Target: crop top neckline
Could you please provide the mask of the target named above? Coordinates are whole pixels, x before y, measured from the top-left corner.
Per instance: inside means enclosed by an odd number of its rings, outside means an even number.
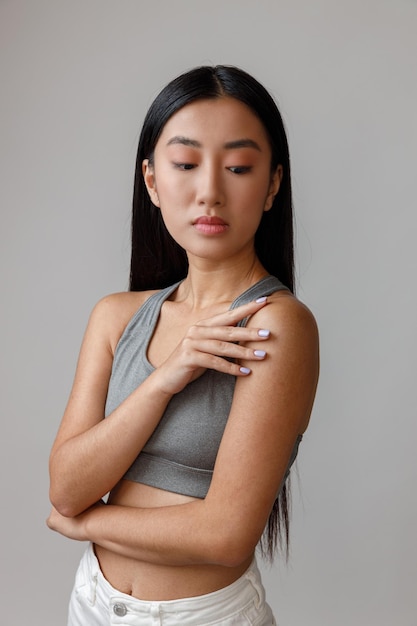
[[[148,312],[148,308],[151,315],[151,325],[153,325],[153,331],[149,335],[143,346],[142,353],[143,364],[150,375],[156,368],[148,358],[148,349],[155,332],[156,326],[161,310],[163,304],[175,291],[184,280],[181,280],[172,285],[152,294],[139,308],[127,324],[122,336],[130,330],[135,324],[138,316]],[[242,303],[250,302],[250,297],[252,292],[258,297],[259,290],[265,291],[265,295],[269,295],[275,291],[277,279],[271,275],[267,275],[238,295],[231,303],[229,310],[236,308]],[[248,318],[244,318],[238,325],[243,327],[246,323]]]
[[[125,479],[181,494],[204,499],[209,488],[217,453],[228,417],[233,397],[235,377],[208,369],[201,377],[191,383],[180,393],[173,396],[155,430],[125,475]],[[155,370],[147,357],[148,346],[154,333],[163,302],[178,288],[181,281],[150,295],[139,308],[128,323],[116,347],[107,396],[105,412],[106,417]],[[278,291],[287,289],[275,276],[267,275],[238,296],[230,305],[230,310],[262,296],[267,296]],[[295,441],[281,486],[284,482],[295,459],[303,435],[299,434]],[[239,325],[245,325],[246,320],[242,320]]]

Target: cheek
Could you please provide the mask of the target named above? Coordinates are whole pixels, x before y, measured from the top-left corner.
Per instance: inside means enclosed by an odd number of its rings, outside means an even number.
[[[168,186],[164,185],[162,189],[158,190],[159,202],[159,206],[164,220],[171,220],[175,222],[184,211],[186,209],[192,204],[192,195],[185,190],[183,186]]]
[[[168,206],[181,204],[190,192],[189,185],[186,180],[182,180],[169,169],[164,170],[160,169],[159,174],[156,178],[156,187],[159,197],[160,203],[165,204]]]
[[[269,182],[262,180],[257,182],[254,184],[249,184],[245,190],[243,190],[242,196],[245,200],[245,204],[251,207],[252,211],[257,212],[258,209],[261,213],[265,209],[265,205],[269,194]]]

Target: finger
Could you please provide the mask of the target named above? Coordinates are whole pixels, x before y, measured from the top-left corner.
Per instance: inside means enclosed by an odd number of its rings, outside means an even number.
[[[205,366],[205,363],[201,363],[198,356],[207,354],[218,357],[247,360],[263,360],[266,356],[266,351],[258,349],[254,350],[250,348],[234,343],[223,341],[216,339],[210,340],[200,340],[195,348],[195,358],[193,354],[194,341],[188,347],[186,342],[185,347],[192,361],[196,361],[195,364],[199,366]]]
[[[202,326],[197,324],[189,328],[186,337],[195,341],[207,339],[212,339],[229,342],[247,342],[261,340],[267,340],[270,336],[270,331],[267,329],[262,329],[233,326]]]
[[[241,366],[240,364],[233,361],[229,361],[222,357],[206,353],[202,353],[199,360],[206,371],[207,370],[213,370],[235,376],[243,377],[248,375],[251,373],[251,369],[246,366]]]

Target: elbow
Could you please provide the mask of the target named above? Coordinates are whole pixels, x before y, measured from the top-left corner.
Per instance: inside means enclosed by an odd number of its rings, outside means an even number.
[[[202,562],[218,565],[229,568],[237,568],[252,559],[264,527],[263,520],[258,516],[248,516],[242,507],[232,502],[227,505],[223,497],[219,499],[211,493],[196,506],[201,507],[195,526],[201,530],[198,534],[198,545]]]
[[[58,496],[52,489],[50,489],[49,498],[52,505],[57,512],[61,515],[65,517],[72,518],[77,516],[81,511],[67,498]]]
[[[89,505],[83,505],[78,498],[71,497],[70,492],[61,486],[54,484],[54,481],[51,481],[49,492],[49,498],[52,505],[62,516],[71,518],[75,517],[84,511]]]
[[[50,479],[49,486],[49,499],[52,506],[59,514],[65,517],[75,517],[77,513],[74,510],[71,500],[68,496],[68,490],[65,485],[65,482],[57,470],[56,464],[51,454],[49,465],[49,475]]]
[[[253,556],[259,539],[256,535],[256,537],[241,525],[227,525],[223,523],[220,530],[218,526],[211,535],[211,540],[206,545],[206,558],[207,562],[211,562],[224,567],[235,568],[240,566]]]
[[[101,500],[106,494],[102,494],[101,498],[91,494],[81,496],[77,491],[71,494],[71,490],[67,490],[61,486],[58,488],[51,483],[49,494],[49,498],[52,505],[62,516],[70,518],[76,517]]]
[[[225,567],[231,568],[235,568],[240,566],[244,563],[248,561],[248,559],[253,557],[256,548],[256,544],[252,544],[246,545],[242,543],[238,544],[232,541],[223,544],[221,552],[219,552],[219,564]]]
[[[51,463],[50,468],[50,475],[49,498],[52,505],[62,516],[72,518],[83,512],[89,505],[81,501],[79,490],[74,487],[71,482],[67,480],[66,476],[56,470]]]

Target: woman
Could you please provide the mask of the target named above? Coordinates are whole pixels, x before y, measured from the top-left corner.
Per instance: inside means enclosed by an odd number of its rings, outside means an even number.
[[[139,144],[133,201],[131,291],[103,298],[93,310],[83,341],[73,388],[50,458],[52,512],[47,525],[67,537],[90,542],[79,568],[70,604],[69,625],[140,624],[224,624],[276,624],[266,601],[254,554],[265,528],[263,550],[272,556],[281,525],[288,534],[285,481],[310,417],[318,375],[318,339],[314,317],[293,295],[293,239],[289,154],[281,117],[271,96],[255,79],[236,67],[199,67],[173,80],[157,97],[146,116]]]

